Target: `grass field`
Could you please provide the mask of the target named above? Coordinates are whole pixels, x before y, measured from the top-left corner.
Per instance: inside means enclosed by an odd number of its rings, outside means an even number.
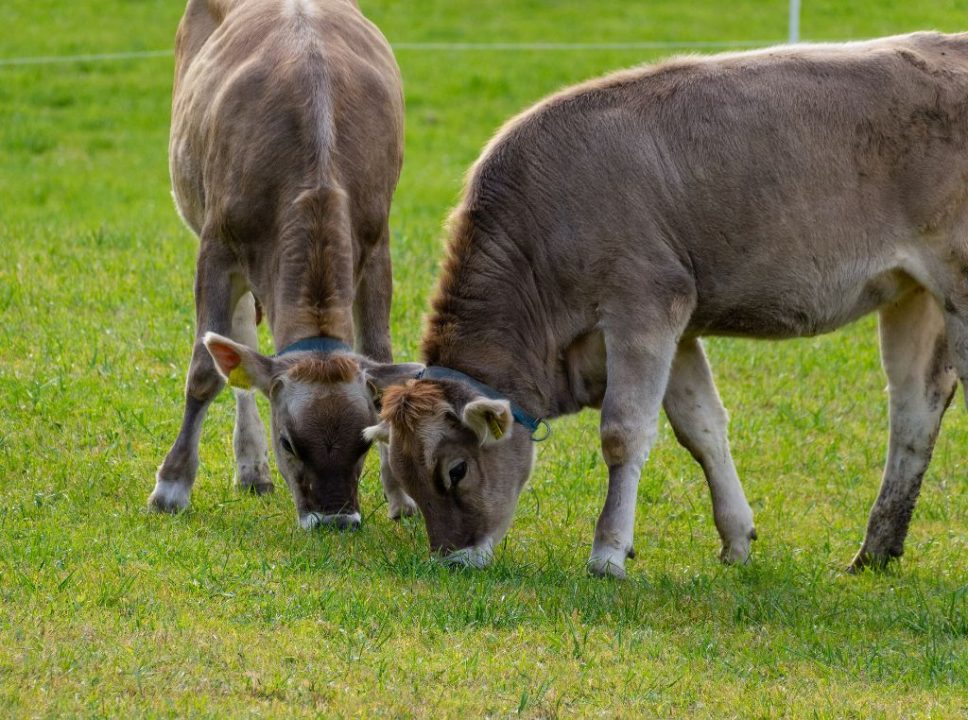
[[[712,339],[707,346],[731,420],[735,458],[756,516],[759,538],[749,567],[722,568],[703,475],[665,424],[641,483],[634,559],[626,582],[593,581],[583,570],[606,482],[592,411],[556,422],[493,569],[453,573],[429,563],[423,523],[387,521],[373,456],[363,480],[364,530],[347,535],[299,532],[287,491],[263,498],[240,496],[231,489],[231,397],[221,396],[208,416],[192,511],[172,518],[144,512],[154,472],[176,432],[193,321],[191,289],[195,239],[180,225],[170,199],[166,155],[172,59],[156,59],[0,67],[0,717],[198,716],[391,717],[968,717],[968,418],[960,401],[948,414],[913,522],[903,562],[884,573],[850,577],[841,572],[859,545],[878,486],[887,433],[886,398],[872,318],[830,336],[779,344]],[[397,52],[407,88],[407,158],[392,217],[396,288],[392,330],[398,358],[413,358],[441,247],[441,223],[458,192],[463,172],[501,120],[562,85],[662,56],[658,51],[401,51]],[[392,42],[781,40],[786,34],[786,2],[735,0],[726,13],[719,2],[536,0],[360,0]],[[182,7],[176,0],[5,0],[0,7],[0,56],[13,57],[169,48]],[[959,30],[968,26],[965,2],[805,1],[802,36],[844,40],[928,28]]]

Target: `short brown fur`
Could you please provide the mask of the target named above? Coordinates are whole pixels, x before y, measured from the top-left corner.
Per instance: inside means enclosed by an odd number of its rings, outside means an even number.
[[[464,194],[451,219],[449,245],[421,347],[425,361],[466,373],[497,390],[533,416],[550,418],[600,404],[602,449],[609,473],[609,491],[596,530],[590,568],[596,574],[622,574],[631,545],[638,475],[658,432],[658,414],[663,403],[678,438],[701,462],[709,483],[725,560],[745,561],[756,531],[727,446],[726,418],[698,338],[709,334],[779,339],[826,333],[875,310],[881,315],[882,355],[892,395],[891,446],[882,486],[855,569],[898,555],[945,404],[924,399],[949,397],[954,379],[945,352],[964,383],[968,374],[968,165],[968,34],[919,33],[858,43],[777,47],[755,52],[688,58],[618,72],[559,92],[508,122],[494,137],[468,175]],[[511,442],[491,442],[481,451],[455,431],[440,438],[440,451],[426,459],[392,443],[391,463],[410,472],[400,479],[426,515],[432,546],[465,548],[454,531],[472,516],[497,519],[475,525],[478,550],[499,541],[530,468],[530,455],[517,424]],[[431,473],[461,458],[467,461],[467,497],[441,497]]]
[[[364,382],[347,387],[362,369],[391,362],[389,315],[392,288],[388,216],[403,157],[403,100],[400,73],[386,39],[351,0],[189,0],[175,39],[175,69],[169,156],[173,192],[179,212],[199,240],[195,288],[196,338],[186,384],[186,402],[181,431],[159,471],[149,505],[161,511],[185,508],[197,470],[197,444],[206,408],[224,384],[202,340],[222,345],[234,339],[246,373],[220,369],[243,389],[251,385],[271,395],[275,451],[305,528],[319,515],[357,516],[356,489],[366,449],[360,435],[376,413]],[[235,443],[239,485],[263,492],[271,489],[264,430],[252,396],[238,392]],[[315,336],[328,336],[354,346],[361,356],[266,358],[257,354],[256,307],[264,308],[276,350]],[[410,508],[386,468],[381,475],[392,515],[404,513]],[[293,437],[302,443],[298,453],[287,451]],[[344,454],[330,454],[328,446],[347,449]]]

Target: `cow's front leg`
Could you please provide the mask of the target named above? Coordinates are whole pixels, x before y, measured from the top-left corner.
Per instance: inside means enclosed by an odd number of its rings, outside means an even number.
[[[230,330],[232,309],[237,296],[233,296],[231,273],[235,265],[235,260],[230,251],[217,240],[206,242],[203,237],[196,269],[195,288],[196,316],[196,334],[185,389],[185,404],[182,422],[178,435],[157,473],[155,487],[148,499],[148,509],[166,512],[176,512],[187,507],[198,466],[198,444],[204,418],[209,405],[225,383],[216,370],[211,356],[201,340],[206,331],[228,334]]]
[[[657,436],[658,417],[676,347],[676,336],[671,334],[631,337],[620,332],[613,333],[605,332],[607,360],[607,388],[603,402],[600,432],[603,457],[608,467],[609,478],[605,504],[597,522],[592,552],[587,566],[590,573],[597,576],[625,577],[625,559],[633,555],[633,533],[637,490],[641,469]]]
[[[731,455],[727,434],[728,417],[719,397],[702,345],[698,339],[693,338],[680,341],[673,365],[664,401],[665,410],[678,440],[693,456],[703,469],[711,493],[715,523],[722,542],[721,560],[730,563],[745,563],[749,557],[751,541],[756,538],[752,512],[741,486]]]
[[[943,415],[956,388],[957,375],[951,364],[943,316],[935,299],[926,291],[918,290],[898,303],[882,309],[879,319],[882,360],[889,382],[890,404],[890,433],[889,448],[880,491],[871,511],[863,545],[848,569],[855,572],[869,566],[882,567],[893,558],[900,557],[923,477],[930,461]]]
[[[358,349],[366,356],[381,363],[392,363],[389,321],[392,287],[392,269],[389,251],[389,229],[384,223],[381,237],[377,240],[370,255],[362,268],[357,286],[354,305],[355,325]],[[387,502],[389,518],[395,520],[414,515],[417,511],[416,504],[404,491],[390,468],[387,446],[381,443],[379,447],[381,484]]]
[[[275,490],[270,476],[266,431],[259,414],[254,391],[233,387],[236,400],[236,416],[233,443],[236,465],[235,485],[241,490],[262,494]],[[251,292],[245,292],[236,304],[232,320],[232,339],[258,351],[257,313],[255,299]]]

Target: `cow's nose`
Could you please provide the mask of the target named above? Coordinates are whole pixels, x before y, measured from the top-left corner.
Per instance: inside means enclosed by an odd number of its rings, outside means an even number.
[[[319,512],[308,512],[300,516],[299,521],[300,526],[306,530],[311,530],[317,527],[322,526],[330,527],[339,530],[355,530],[360,528],[361,524],[361,517],[358,512],[348,513],[338,513],[326,514]]]

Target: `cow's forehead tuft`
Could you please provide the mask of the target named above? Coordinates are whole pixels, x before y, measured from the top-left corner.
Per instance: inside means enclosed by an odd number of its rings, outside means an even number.
[[[350,382],[358,375],[360,368],[356,361],[347,355],[339,354],[331,354],[327,355],[314,355],[298,360],[287,370],[287,377],[292,380],[300,382],[333,384]]]
[[[397,428],[404,428],[414,431],[421,420],[440,416],[450,408],[441,385],[434,382],[422,380],[410,380],[403,385],[391,386],[383,392],[381,418]]]

